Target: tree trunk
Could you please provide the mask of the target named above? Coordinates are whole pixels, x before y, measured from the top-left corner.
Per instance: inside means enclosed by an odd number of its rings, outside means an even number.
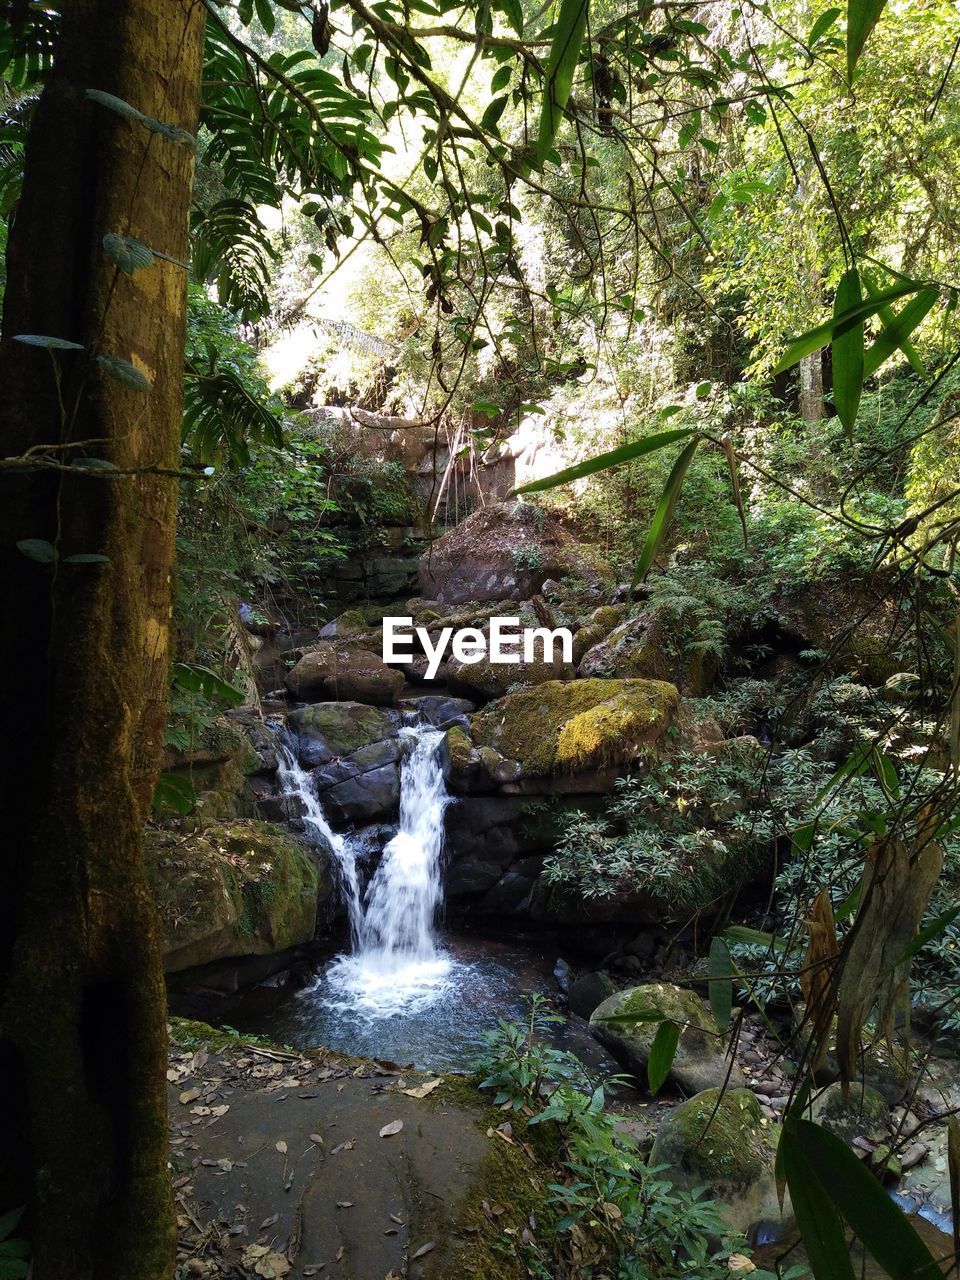
[[[174,1222],[166,1164],[165,1001],[154,908],[145,883],[141,839],[159,763],[165,712],[176,503],[178,451],[187,280],[182,268],[162,258],[131,274],[120,271],[102,245],[105,233],[129,235],[181,262],[186,258],[193,152],[187,141],[86,96],[88,88],[115,96],[153,120],[192,132],[196,128],[204,12],[197,0],[76,0],[64,7],[55,68],[39,103],[28,141],[23,192],[10,235],[0,365],[0,436],[8,459],[32,451],[33,469],[0,468],[0,568],[6,617],[0,638],[5,710],[0,783],[0,1093],[5,1111],[0,1149],[0,1210],[25,1203],[36,1280],[158,1280],[173,1273]],[[128,385],[97,361],[100,355],[127,360],[150,380],[146,392]],[[83,350],[49,351],[14,341],[17,334],[49,335],[81,344]],[[72,561],[93,554],[107,561]]]
[[[821,353],[817,351],[802,358],[799,364],[799,408],[801,417],[806,421],[812,422],[821,420],[824,415],[824,392]]]

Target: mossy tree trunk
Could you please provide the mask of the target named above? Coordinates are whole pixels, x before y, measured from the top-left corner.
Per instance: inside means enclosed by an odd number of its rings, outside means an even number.
[[[4,456],[56,459],[64,468],[0,469],[0,565],[4,618],[0,633],[5,707],[0,796],[0,1209],[25,1202],[37,1280],[155,1280],[172,1274],[174,1226],[166,1163],[164,991],[155,916],[144,877],[141,836],[158,770],[164,725],[180,417],[186,290],[185,270],[162,258],[130,275],[119,270],[102,245],[104,234],[129,235],[181,262],[186,259],[193,153],[188,144],[87,96],[88,88],[114,95],[154,120],[195,131],[202,55],[203,9],[198,0],[76,0],[65,6],[55,68],[37,108],[28,142],[23,192],[10,235],[0,363],[0,434]],[[127,360],[150,380],[148,392],[131,387],[96,362],[99,355]],[[54,353],[13,340],[21,334],[51,335],[83,346]],[[106,562],[72,562],[77,555],[107,557]]]

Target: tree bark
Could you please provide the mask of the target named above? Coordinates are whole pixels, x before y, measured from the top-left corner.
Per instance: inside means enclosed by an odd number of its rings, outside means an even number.
[[[88,88],[114,95],[151,119],[193,133],[197,122],[204,12],[198,0],[76,0],[65,6],[54,69],[38,105],[27,146],[23,192],[10,234],[0,362],[0,436],[5,456],[58,461],[65,468],[0,469],[0,562],[6,618],[0,633],[5,731],[0,752],[0,1096],[5,1112],[0,1150],[0,1210],[25,1203],[36,1280],[158,1280],[173,1273],[174,1223],[167,1170],[165,1000],[155,915],[143,872],[142,834],[159,765],[165,714],[177,478],[164,473],[178,467],[187,280],[184,269],[162,258],[131,274],[120,271],[101,243],[108,232],[129,235],[181,262],[185,261],[194,152],[186,142],[87,97]],[[101,355],[127,360],[150,380],[148,392],[127,385],[97,361]],[[48,335],[78,343],[84,349],[54,352],[14,341],[21,334]],[[109,557],[105,562],[71,562],[76,555]]]

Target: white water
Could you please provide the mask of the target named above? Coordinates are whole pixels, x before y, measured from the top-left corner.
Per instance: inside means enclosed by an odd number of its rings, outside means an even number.
[[[328,842],[338,863],[351,929],[351,953],[335,959],[317,985],[316,992],[333,1005],[372,1018],[387,1017],[427,1006],[449,989],[453,964],[436,942],[435,920],[442,893],[442,865],[444,812],[449,801],[438,756],[444,733],[423,725],[400,730],[409,749],[402,763],[399,831],[385,846],[378,869],[361,897],[355,853],[348,839],[331,831],[308,774],[301,769],[293,753],[284,747],[278,778],[283,793],[301,800],[305,822]]]

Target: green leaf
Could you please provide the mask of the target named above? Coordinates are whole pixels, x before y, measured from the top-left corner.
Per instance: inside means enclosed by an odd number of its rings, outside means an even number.
[[[543,86],[542,105],[536,155],[538,164],[542,165],[552,148],[564,107],[568,100],[586,28],[589,4],[587,0],[561,0],[560,9],[551,45],[546,74]]]
[[[835,406],[848,437],[852,441],[862,391],[864,372],[864,325],[862,319],[835,331],[831,346]],[[834,308],[834,320],[838,321],[857,307],[863,301],[859,273],[855,267],[845,271],[837,287]]]
[[[507,95],[503,95],[493,99],[488,105],[481,118],[481,127],[488,131],[494,131],[504,111],[508,101]]]
[[[258,18],[267,36],[271,36],[274,32],[276,21],[276,17],[270,0],[255,0],[255,6]]]
[[[800,1156],[804,1167],[818,1184],[824,1197],[836,1208],[874,1259],[892,1280],[943,1280],[940,1268],[900,1207],[890,1198],[877,1180],[840,1138],[808,1120],[790,1119],[784,1127],[783,1142],[791,1132],[791,1149]],[[786,1167],[791,1196],[797,1209],[788,1159]],[[798,1212],[798,1221],[809,1253],[807,1234]],[[822,1279],[814,1266],[817,1280]]]
[[[888,308],[884,307],[878,314],[885,327],[866,351],[864,359],[864,376],[869,377],[898,349],[902,350],[916,371],[923,373],[923,366],[908,340],[909,336],[923,320],[938,298],[938,290],[928,289],[922,291],[895,316],[890,315]]]
[[[172,677],[175,684],[186,691],[200,694],[211,701],[219,700],[234,706],[241,706],[247,697],[243,690],[225,680],[209,668],[198,664],[175,663],[172,669]]]
[[[728,949],[722,937],[716,935],[711,942],[708,960],[708,988],[710,1008],[719,1029],[724,1033],[729,1026],[732,1014],[733,986],[734,966]]]
[[[28,334],[14,335],[13,340],[27,345],[46,348],[53,350],[83,350],[82,344],[75,343],[61,338],[43,335]]]
[[[848,82],[852,83],[857,62],[867,39],[878,21],[886,4],[886,0],[848,0],[847,11],[847,68]]]
[[[97,357],[97,362],[107,375],[129,387],[142,391],[147,391],[151,390],[151,384],[146,375],[129,361],[115,356],[102,355]]]
[[[148,247],[136,238],[115,233],[109,233],[103,237],[103,248],[120,269],[130,275],[136,271],[150,267],[154,261],[154,254]]]
[[[0,1258],[0,1280],[24,1280],[28,1275],[29,1270],[28,1263],[22,1259],[4,1259]]]
[[[634,573],[634,583],[641,581],[646,577],[663,543],[669,529],[686,474],[700,441],[697,436],[688,443],[675,462],[666,483],[651,524],[647,539]]]
[[[943,913],[927,926],[919,932],[894,963],[891,968],[895,969],[908,960],[929,941],[940,933],[960,915],[960,905]]]
[[[654,1037],[647,1062],[647,1075],[650,1092],[656,1094],[667,1078],[673,1063],[680,1035],[680,1027],[672,1021],[663,1020]]]
[[[854,1273],[837,1209],[817,1177],[798,1140],[796,1127],[805,1122],[790,1119],[785,1122],[779,1144],[778,1156],[788,1188],[805,1249],[816,1280],[854,1280]]]
[[[55,563],[58,559],[58,553],[55,547],[49,541],[38,539],[25,539],[17,542],[16,546],[24,556],[37,562],[46,564]]]
[[[20,1207],[10,1210],[0,1216],[0,1242],[10,1237],[22,1219],[26,1209],[25,1205]]]
[[[110,563],[110,557],[97,553],[77,553],[64,558],[63,564],[99,564]]]
[[[854,324],[878,313],[886,303],[907,295],[916,293],[924,287],[920,282],[904,281],[862,302],[846,315],[837,316],[794,338],[773,370],[774,374],[784,372],[804,357],[831,342],[835,334],[849,324]]]
[[[597,456],[547,477],[519,487],[511,492],[518,494],[549,489],[622,464],[666,446],[691,435],[694,428],[675,428],[670,430],[654,434],[643,439]]]
[[[812,48],[835,22],[842,12],[840,8],[829,8],[815,21],[807,37],[807,44]]]
[[[153,798],[153,807],[156,812],[171,810],[182,816],[189,814],[196,804],[196,796],[193,786],[186,777],[172,772],[164,772],[159,776]]]

